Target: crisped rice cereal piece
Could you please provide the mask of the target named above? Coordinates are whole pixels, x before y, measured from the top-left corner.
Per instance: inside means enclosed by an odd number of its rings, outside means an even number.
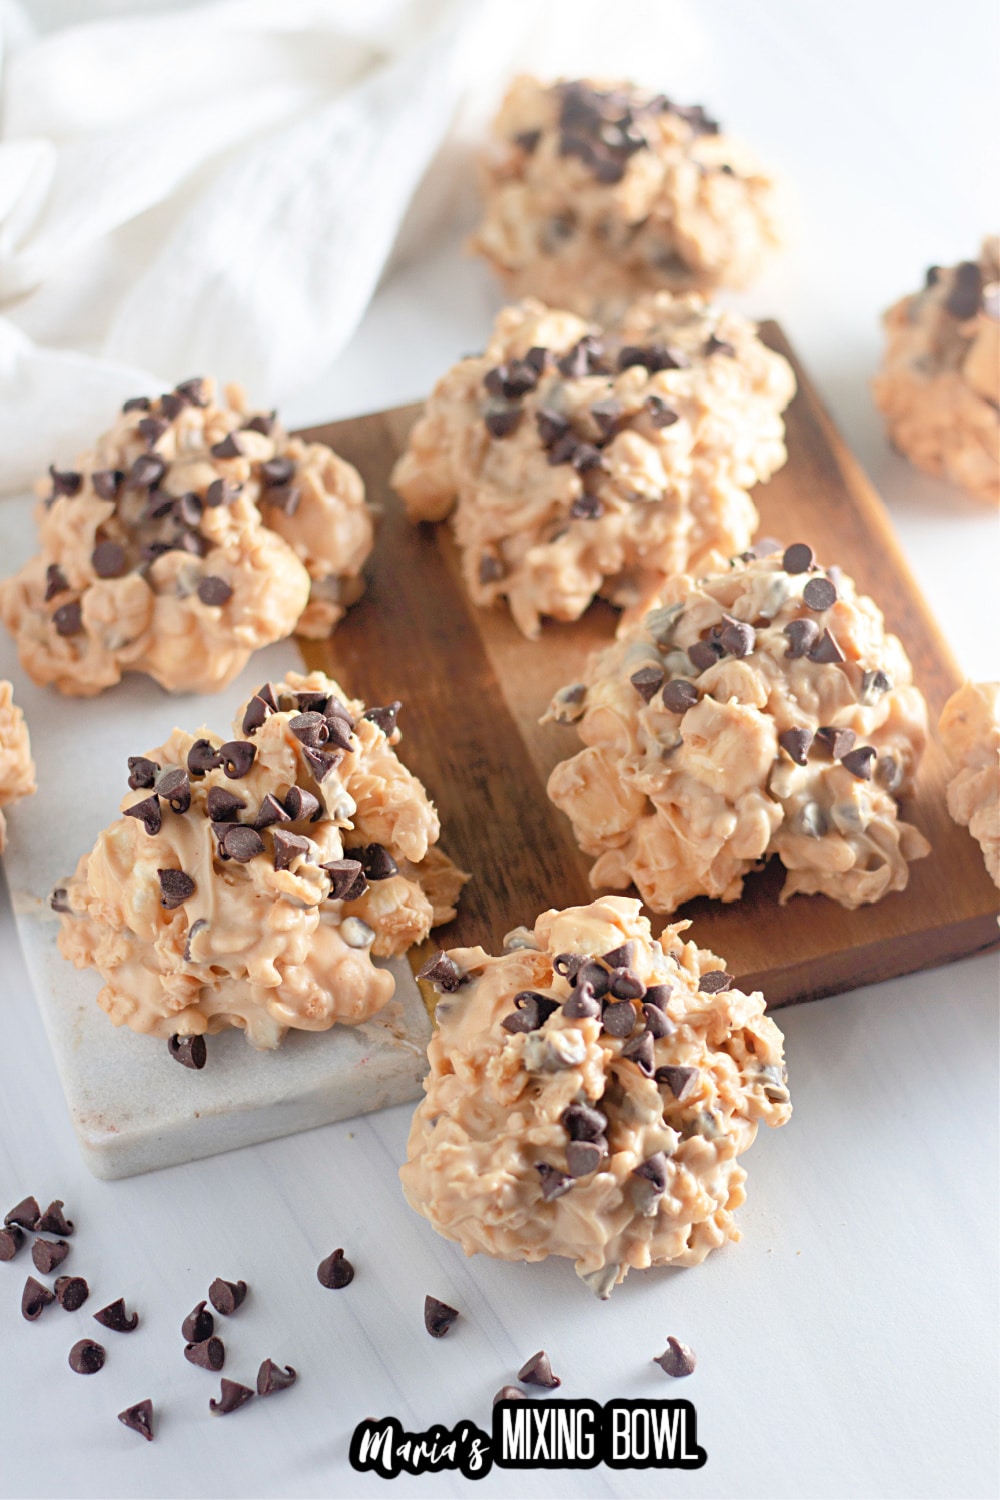
[[[126,403],[114,426],[70,471],[55,471],[37,486],[41,552],[0,587],[0,617],[16,639],[22,663],[34,681],[73,696],[93,696],[131,670],[145,672],[170,691],[215,691],[232,681],[255,650],[291,634],[326,635],[362,590],[361,568],[373,542],[372,522],[358,472],[323,445],[288,437],[272,413],[251,413],[239,388],[231,385],[220,400],[213,380],[197,378],[156,399],[136,398]]]
[[[538,638],[542,615],[572,621],[600,594],[618,606],[637,608],[654,598],[668,575],[700,566],[712,550],[737,551],[748,545],[758,520],[748,489],[785,463],[783,412],[795,389],[789,363],[763,346],[749,320],[706,304],[699,296],[675,297],[662,293],[639,300],[607,335],[571,314],[528,301],[501,311],[485,354],[464,359],[441,378],[391,475],[413,521],[442,521],[452,510],[467,591],[478,606],[506,598],[517,626],[528,638]]]
[[[629,84],[565,79],[549,86],[527,75],[512,82],[480,164],[485,216],[469,247],[488,259],[513,297],[533,295],[588,316],[611,318],[638,295],[655,290],[687,291],[748,284],[777,240],[774,183],[745,146],[724,134],[700,106],[683,107]]]
[[[788,872],[781,898],[820,891],[851,909],[906,887],[909,862],[930,852],[924,836],[898,817],[897,798],[908,794],[926,741],[926,706],[900,641],[885,632],[882,614],[838,568],[820,572],[806,544],[760,556],[751,551],[697,579],[687,575],[668,582],[660,605],[590,659],[582,682],[563,689],[552,702],[550,717],[575,724],[586,748],[553,769],[548,785],[549,797],[569,816],[582,851],[596,857],[590,877],[595,888],[636,886],[652,910],[668,913],[697,894],[732,902],[741,896],[744,877],[770,855],[777,855]]]
[[[887,340],[882,370],[873,383],[876,404],[883,413],[891,442],[914,464],[933,475],[953,481],[986,503],[1000,501],[1000,270],[1000,241],[992,236],[984,240],[979,259],[944,268],[930,267],[923,290],[902,298],[887,311],[883,319]]]
[[[0,808],[31,794],[36,790],[35,770],[32,758],[28,728],[22,712],[13,702],[10,681],[0,680]],[[0,853],[6,842],[6,825],[2,811],[0,811]]]
[[[680,939],[688,923],[666,928],[657,942],[637,900],[610,896],[588,906],[545,912],[535,924],[508,935],[503,954],[493,957],[479,947],[450,950],[456,972],[438,1006],[424,1099],[415,1113],[401,1178],[409,1204],[469,1254],[483,1252],[505,1260],[540,1260],[555,1254],[573,1259],[578,1275],[603,1299],[635,1267],[697,1264],[713,1249],[740,1237],[732,1216],[744,1199],[745,1173],[735,1159],[752,1145],[759,1121],[781,1126],[790,1116],[781,1031],[766,1014],[762,995],[741,993],[714,955]]]
[[[946,795],[949,813],[956,822],[966,827],[981,846],[986,867],[995,884],[1000,888],[1000,683],[977,684],[968,682],[948,699],[940,718],[938,729],[953,768]]]
[[[229,742],[202,729],[196,737],[176,728],[165,745],[129,761],[129,786],[121,812],[52,900],[62,917],[59,950],[78,967],[96,967],[105,983],[97,999],[114,1023],[163,1038],[195,1036],[237,1026],[257,1048],[275,1048],[289,1028],[313,1030],[363,1022],[392,998],[394,978],[371,957],[400,955],[452,916],[465,877],[438,848],[439,820],[423,786],[395,754],[400,735],[392,709],[366,709],[320,672],[266,685],[238,712]]]

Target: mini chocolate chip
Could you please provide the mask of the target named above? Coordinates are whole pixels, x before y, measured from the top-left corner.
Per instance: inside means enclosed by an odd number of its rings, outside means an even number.
[[[343,751],[329,752],[303,747],[302,754],[304,760],[312,772],[317,782],[322,783],[325,779],[343,760]]]
[[[570,379],[581,378],[592,373],[600,373],[602,368],[603,344],[601,340],[588,334],[579,339],[556,363],[561,374]]]
[[[135,1330],[139,1322],[139,1318],[137,1313],[128,1314],[123,1299],[117,1299],[93,1315],[95,1320],[113,1332],[128,1333]]]
[[[338,1248],[322,1261],[317,1268],[317,1278],[322,1286],[328,1289],[343,1289],[353,1281],[355,1274],[355,1266],[346,1258],[342,1248]]]
[[[561,1379],[554,1375],[548,1355],[544,1350],[538,1350],[525,1364],[518,1372],[518,1379],[527,1383],[550,1389],[558,1388],[561,1384]]]
[[[586,982],[582,984],[577,984],[563,1006],[563,1015],[569,1019],[596,1019],[602,1015],[602,1006],[592,986]]]
[[[809,658],[813,662],[823,664],[838,664],[844,662],[846,658],[836,639],[828,630],[824,630],[818,641],[808,652]]]
[[[329,743],[337,746],[344,751],[351,751],[353,747],[351,741],[352,721],[342,715],[328,710],[324,720],[327,731]]]
[[[308,856],[311,847],[309,840],[299,835],[278,828],[272,833],[273,861],[275,870],[282,870],[290,868],[292,861],[299,855]]]
[[[457,966],[448,954],[439,951],[421,967],[416,976],[420,980],[428,982],[441,992],[452,993],[458,990],[462,982],[462,976]]]
[[[812,731],[802,727],[794,727],[780,733],[778,737],[778,744],[796,764],[804,767],[807,763],[807,756],[814,737]]]
[[[118,1420],[130,1430],[137,1432],[148,1441],[152,1441],[154,1436],[153,1422],[154,1418],[152,1401],[146,1399],[130,1407],[118,1414]]]
[[[54,1295],[47,1287],[38,1282],[36,1278],[29,1276],[26,1281],[21,1300],[21,1311],[24,1318],[29,1321],[36,1321],[45,1307],[55,1300]]]
[[[253,431],[265,436],[270,436],[275,424],[277,413],[273,409],[270,414],[260,413],[256,414],[243,424],[243,430]]]
[[[209,1405],[212,1412],[221,1415],[229,1414],[237,1410],[253,1398],[254,1393],[250,1388],[222,1377],[220,1400],[210,1399]]]
[[[722,654],[722,646],[709,640],[699,640],[687,648],[687,654],[692,665],[700,674],[716,664]]]
[[[540,1180],[542,1198],[546,1201],[554,1201],[569,1191],[573,1185],[573,1178],[548,1163],[537,1163],[536,1167]]]
[[[28,1196],[5,1214],[4,1221],[5,1226],[15,1225],[23,1229],[30,1230],[36,1229],[41,1212],[37,1199],[33,1196]]]
[[[601,1111],[589,1105],[581,1103],[573,1103],[564,1110],[560,1120],[572,1140],[583,1141],[593,1141],[603,1138],[608,1125],[608,1119]]]
[[[675,1378],[682,1378],[690,1375],[696,1367],[696,1358],[692,1350],[672,1336],[667,1339],[668,1348],[660,1355],[655,1357],[653,1362],[658,1364],[664,1373]]]
[[[168,1053],[174,1060],[190,1070],[200,1070],[205,1067],[207,1060],[207,1045],[204,1035],[199,1034],[182,1036],[175,1034],[168,1039]],[[194,935],[194,927],[188,937]]]
[[[645,353],[645,365],[653,373],[664,370],[691,368],[691,361],[685,352],[676,347],[655,342],[647,346]]]
[[[222,763],[221,755],[207,738],[199,738],[194,741],[187,755],[187,765],[190,776],[200,776],[219,767]],[[213,795],[210,790],[209,799]],[[232,795],[225,792],[226,797]]]
[[[171,767],[163,770],[156,779],[155,788],[157,796],[166,801],[174,812],[180,815],[187,812],[191,803],[191,791],[188,773],[183,767]]]
[[[663,688],[662,701],[665,708],[669,711],[676,714],[684,714],[699,702],[699,693],[695,684],[683,679],[677,679],[667,683]]]
[[[372,722],[388,737],[395,729],[398,715],[403,705],[400,700],[395,700],[387,705],[380,707],[376,706],[366,710],[362,716],[365,720]]]
[[[628,1037],[633,1031],[636,1020],[636,1013],[634,1005],[628,999],[605,1005],[602,1021],[602,1028],[607,1034],[620,1038]]]
[[[814,577],[807,582],[803,591],[803,600],[808,607],[817,612],[824,612],[833,606],[837,599],[837,591],[835,586],[829,578],[821,577]]]
[[[227,777],[231,779],[239,779],[247,775],[257,756],[257,747],[245,740],[235,740],[221,744],[218,752]]]
[[[577,971],[574,983],[578,987],[589,986],[598,998],[602,998],[608,991],[610,984],[608,973],[604,966],[592,959],[588,959],[581,964]]]
[[[225,1366],[225,1346],[220,1338],[211,1335],[200,1341],[189,1342],[185,1345],[184,1356],[192,1365],[217,1372]]]
[[[49,564],[46,570],[46,588],[44,596],[44,602],[49,602],[60,593],[68,591],[70,586],[64,574],[56,564]]]
[[[158,797],[154,794],[131,805],[123,810],[123,816],[136,818],[143,823],[147,835],[154,836],[159,833],[162,826],[162,812]]]
[[[158,869],[157,874],[161,892],[160,905],[167,910],[173,910],[180,906],[193,895],[196,887],[193,878],[185,872],[178,869]]]
[[[152,454],[139,455],[129,471],[128,482],[131,487],[149,489],[155,488],[167,472],[168,465],[162,457]]]
[[[329,735],[329,728],[323,715],[316,711],[309,711],[293,715],[287,722],[287,726],[292,735],[301,743],[312,748],[317,748],[328,741]]]
[[[806,543],[796,543],[789,546],[783,554],[782,565],[785,572],[794,575],[808,572],[815,563],[815,555],[813,549]]]
[[[238,813],[246,808],[247,802],[224,787],[214,786],[209,789],[205,804],[207,814],[213,822],[235,823]]]
[[[589,1175],[599,1167],[603,1154],[602,1147],[593,1141],[579,1141],[571,1140],[566,1147],[567,1170],[570,1177],[576,1179]]]
[[[68,914],[72,909],[69,902],[67,889],[64,887],[55,887],[51,893],[49,899],[50,908],[54,911],[61,914]]]
[[[644,404],[647,413],[654,427],[661,429],[674,425],[679,419],[679,414],[659,396],[654,394],[647,397]]]
[[[654,1040],[652,1034],[648,1031],[644,1031],[626,1043],[621,1052],[622,1057],[634,1062],[641,1072],[648,1077],[652,1077],[654,1073]]]
[[[698,992],[709,994],[716,994],[729,991],[733,986],[733,976],[721,970],[710,970],[701,975],[698,982]]]
[[[148,447],[152,448],[167,431],[170,425],[170,421],[160,417],[145,416],[137,424],[138,433],[142,436]]]
[[[89,1296],[89,1287],[87,1282],[83,1277],[75,1276],[62,1276],[57,1278],[54,1284],[55,1297],[62,1309],[69,1312],[77,1311],[87,1300]]]
[[[806,618],[790,621],[782,630],[789,644],[784,656],[789,659],[796,659],[808,656],[819,635],[819,627],[813,620]]]
[[[561,439],[567,436],[570,432],[570,423],[562,414],[550,408],[540,407],[536,413],[536,425],[540,441],[545,449],[550,449]]]
[[[130,398],[125,401],[121,409],[123,413],[128,413],[135,410],[144,411],[148,411],[151,407],[151,400],[143,395],[135,398]]]
[[[570,519],[587,521],[599,519],[604,513],[604,505],[600,498],[596,495],[585,493],[574,499],[569,510]]]
[[[748,623],[727,618],[720,634],[720,643],[726,653],[738,658],[745,658],[754,652],[756,637],[755,630]]]
[[[877,755],[876,749],[868,744],[852,750],[841,757],[841,765],[858,779],[867,781],[871,780],[873,763]]]
[[[158,763],[148,758],[139,756],[129,756],[127,762],[129,770],[128,785],[133,790],[153,788],[157,775],[161,769]]]
[[[286,485],[290,482],[295,473],[295,463],[285,456],[277,456],[260,464],[259,473],[265,488],[271,488]]]
[[[199,582],[197,586],[197,593],[200,600],[207,606],[221,607],[225,605],[233,595],[233,590],[230,584],[217,575],[206,575]]]
[[[509,1400],[526,1399],[526,1393],[516,1386],[506,1385],[498,1390],[493,1399],[493,1407],[503,1400]]]
[[[678,1102],[683,1102],[692,1092],[698,1077],[698,1069],[694,1067],[673,1065],[668,1065],[657,1068],[654,1076],[657,1083],[666,1085],[671,1091]]]
[[[944,304],[947,311],[960,322],[976,315],[980,307],[983,282],[982,274],[977,263],[968,261],[957,264],[952,273],[952,284]]]
[[[253,821],[253,827],[259,831],[276,824],[290,821],[289,815],[279,800],[272,793],[267,793],[261,802]]]
[[[619,431],[623,423],[624,411],[620,402],[612,397],[593,403],[589,409],[590,414],[601,435],[602,442],[606,442]]]
[[[241,1306],[246,1297],[248,1289],[247,1284],[241,1280],[234,1283],[216,1277],[209,1289],[209,1299],[216,1311],[223,1315],[230,1315]]]
[[[548,448],[548,463],[552,466],[558,466],[565,463],[572,463],[579,441],[573,432],[569,431],[557,438]]]
[[[201,557],[206,555],[211,548],[211,544],[195,530],[186,529],[180,532],[172,539],[171,546],[173,550],[180,550]]]
[[[268,1358],[261,1363],[258,1371],[256,1383],[258,1396],[265,1397],[294,1385],[297,1378],[297,1371],[289,1365],[283,1368]]]
[[[109,502],[115,500],[124,479],[123,471],[109,469],[96,471],[91,474],[91,482],[94,490],[98,497]]]
[[[187,1343],[196,1344],[201,1343],[208,1339],[214,1332],[214,1318],[207,1310],[205,1300],[201,1300],[184,1320],[181,1326],[182,1335]]]
[[[522,407],[496,403],[489,405],[484,412],[483,420],[488,432],[497,439],[502,439],[512,434],[520,424],[523,417]]]
[[[248,702],[242,721],[241,728],[243,735],[250,735],[260,728],[273,711],[259,694],[253,696]]]
[[[665,681],[665,674],[662,668],[654,666],[648,666],[638,670],[630,676],[630,682],[646,703],[650,703]]]
[[[610,971],[610,993],[617,1000],[637,1000],[642,998],[645,993],[645,987],[641,980],[628,968],[622,967]]]
[[[159,399],[159,403],[161,414],[168,419],[167,423],[164,428],[181,413],[186,403],[183,398],[174,393],[165,393]]]
[[[82,606],[80,600],[74,600],[61,606],[54,611],[52,618],[57,634],[65,638],[71,637],[81,632],[82,628]]]
[[[380,844],[374,842],[357,851],[345,851],[350,857],[359,859],[365,875],[369,880],[375,882],[392,878],[399,873],[398,866],[390,853]]]
[[[46,1232],[68,1237],[73,1235],[75,1226],[73,1222],[68,1220],[64,1213],[64,1205],[63,1200],[53,1200],[40,1215],[35,1226],[37,1232]]]
[[[210,508],[231,504],[241,492],[242,486],[231,481],[219,478],[213,481],[208,487],[205,497],[205,505]]]
[[[76,1373],[85,1374],[97,1373],[103,1366],[106,1358],[106,1350],[98,1343],[86,1338],[78,1341],[71,1349],[68,1358],[69,1367]]]
[[[580,472],[586,472],[603,466],[603,460],[600,450],[592,444],[580,442],[576,445],[570,461],[575,469]]]
[[[837,728],[830,726],[822,726],[816,730],[815,738],[829,753],[833,759],[839,760],[853,748],[856,742],[856,733],[850,728]]]
[[[327,899],[336,900],[343,900],[348,898],[359,878],[363,876],[363,868],[361,860],[354,857],[327,862],[321,866],[330,879],[330,889]],[[357,895],[350,898],[357,899]]]
[[[447,1334],[449,1330],[460,1315],[459,1311],[427,1294],[424,1305],[424,1322],[426,1330],[432,1337],[440,1338]]]
[[[650,1182],[657,1193],[661,1194],[666,1190],[668,1172],[666,1155],[662,1151],[654,1154],[634,1169],[632,1175]]]
[[[58,471],[50,464],[49,471],[53,487],[53,497],[59,496],[71,498],[78,494],[82,486],[83,476],[75,471]]]
[[[274,507],[290,518],[296,514],[301,500],[302,492],[299,486],[289,485],[268,490],[262,497],[262,502]]]
[[[636,942],[629,940],[619,945],[601,956],[601,960],[610,970],[627,969],[634,963],[636,955]]]
[[[177,384],[174,389],[176,394],[195,407],[205,408],[209,403],[204,377],[191,377]]]
[[[11,1224],[0,1229],[0,1262],[9,1262],[15,1257],[24,1241],[24,1232],[19,1225]]]
[[[567,953],[554,956],[552,967],[555,973],[573,981],[584,960],[579,956]]]
[[[48,1275],[69,1255],[70,1246],[63,1240],[51,1242],[37,1237],[32,1247],[32,1259],[36,1268],[41,1274]]]
[[[705,351],[707,355],[720,354],[731,357],[735,357],[736,351],[735,346],[729,342],[721,339],[713,332],[707,340]]]
[[[125,548],[117,542],[109,540],[103,540],[96,545],[91,556],[92,567],[99,578],[114,579],[120,577],[126,570],[126,557]]]
[[[241,456],[243,452],[242,444],[236,433],[230,432],[226,437],[212,445],[209,450],[212,457],[218,459],[230,459]]]
[[[674,1025],[659,1006],[644,1002],[642,1008],[646,1031],[656,1040],[672,1034],[675,1029]]]
[[[654,1005],[664,1011],[673,992],[673,985],[669,983],[662,983],[647,987],[644,997],[645,1003]]]
[[[227,824],[221,842],[224,854],[238,863],[245,864],[265,851],[264,841],[255,829],[240,824]]]
[[[203,517],[204,503],[200,496],[193,492],[186,492],[177,499],[174,505],[174,513],[179,522],[185,526],[196,528]]]

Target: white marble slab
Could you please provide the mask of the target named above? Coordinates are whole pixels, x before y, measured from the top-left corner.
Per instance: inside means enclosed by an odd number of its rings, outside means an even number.
[[[0,645],[0,676],[11,678],[31,732],[39,792],[8,811],[9,842],[3,858],[21,942],[76,1134],[87,1165],[100,1178],[118,1178],[185,1162],[417,1099],[425,1070],[430,1022],[406,960],[389,962],[397,982],[396,997],[377,1017],[357,1028],[337,1026],[327,1033],[293,1033],[276,1053],[256,1053],[237,1032],[209,1038],[209,1063],[201,1073],[181,1068],[169,1058],[165,1043],[112,1026],[95,1002],[100,981],[95,972],[74,970],[56,950],[57,919],[49,907],[48,895],[116,814],[126,783],[126,758],[160,744],[174,727],[227,729],[237,707],[259,683],[302,665],[293,641],[282,643],[256,655],[235,685],[215,696],[169,696],[145,677],[131,676],[95,700],[73,700],[34,686],[21,670],[12,641],[4,633]],[[6,502],[0,509],[0,551],[6,571],[20,565],[35,547],[30,503]]]

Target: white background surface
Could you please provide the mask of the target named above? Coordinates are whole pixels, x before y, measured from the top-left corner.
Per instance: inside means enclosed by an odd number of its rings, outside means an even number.
[[[92,1302],[74,1316],[52,1307],[32,1326],[17,1313],[27,1257],[0,1268],[0,1494],[4,1496],[349,1496],[413,1491],[422,1495],[991,1496],[997,1492],[996,1185],[997,964],[990,956],[783,1013],[795,1115],[787,1129],[761,1137],[750,1155],[744,1239],[691,1272],[634,1274],[608,1304],[597,1304],[562,1262],[532,1268],[466,1260],[405,1207],[395,1179],[410,1116],[406,1108],[124,1183],[96,1183],[81,1166],[7,911],[0,916],[0,1199],[63,1197],[79,1228],[65,1269],[89,1276]],[[792,195],[796,242],[741,306],[781,320],[856,452],[885,496],[909,558],[966,671],[997,677],[997,524],[957,492],[917,475],[885,448],[866,387],[879,353],[878,310],[919,281],[925,265],[971,255],[997,208],[996,6],[985,0],[949,7],[895,0],[709,0],[698,9],[705,45],[695,64],[702,98],[782,172]],[[495,1474],[477,1487],[446,1474],[390,1485],[346,1468],[348,1434],[362,1416],[394,1414],[410,1429],[467,1417],[487,1426],[491,1396],[540,1345],[549,1350],[567,1396],[684,1395],[696,1403],[708,1464],[700,1473]],[[337,369],[284,414],[295,424],[419,397],[452,359],[481,344],[497,295],[486,273],[460,257],[458,220],[393,272]],[[298,1387],[219,1422],[207,1410],[218,1380],[184,1363],[178,1323],[217,1274],[251,1282],[252,1296],[226,1329],[229,1376],[249,1382],[264,1355],[299,1367]],[[101,1335],[110,1358],[99,1376],[81,1379],[64,1362],[72,1341],[97,1330],[87,1313],[122,1294],[144,1320],[134,1336]],[[679,1388],[649,1363],[671,1332],[697,1349],[699,1370]],[[313,1277],[317,1261],[342,1244],[359,1271],[347,1292],[324,1293]],[[148,1395],[158,1408],[159,1437],[149,1446],[114,1421],[117,1410]],[[443,1342],[429,1340],[420,1315],[426,1291],[460,1307],[464,1317]],[[650,80],[671,90],[671,59],[650,60]],[[84,6],[46,2],[45,19],[80,14]]]

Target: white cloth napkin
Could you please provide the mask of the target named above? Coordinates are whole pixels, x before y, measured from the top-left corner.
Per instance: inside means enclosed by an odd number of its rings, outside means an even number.
[[[681,0],[573,0],[271,0],[221,0],[91,20],[34,38],[19,0],[0,0],[0,494],[23,490],[53,459],[66,463],[107,421],[122,398],[204,372],[242,381],[256,402],[277,404],[303,388],[331,363],[357,325],[385,267],[408,204],[464,100],[486,113],[515,65],[621,68],[648,75],[650,49],[670,38],[672,79],[693,35]]]

